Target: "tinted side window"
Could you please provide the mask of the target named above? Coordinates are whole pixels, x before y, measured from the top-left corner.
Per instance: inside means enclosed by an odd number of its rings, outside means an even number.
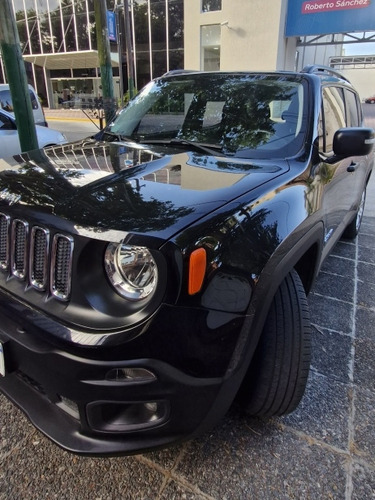
[[[357,97],[355,93],[345,89],[345,94],[347,109],[347,125],[350,127],[357,127],[361,125],[360,106]]]
[[[1,91],[0,92],[0,105],[3,110],[10,112],[14,112],[14,110],[11,95],[10,90],[3,90]],[[38,109],[38,105],[37,98],[32,90],[29,89],[29,93],[32,107],[33,110]]]
[[[337,130],[346,126],[345,113],[345,107],[343,89],[338,87],[327,87],[323,89],[323,104],[321,130],[319,133],[320,137],[320,149],[325,153],[331,153],[333,149],[333,139],[334,135]]]
[[[38,109],[38,104],[36,95],[29,89],[29,93],[32,106],[32,109]]]

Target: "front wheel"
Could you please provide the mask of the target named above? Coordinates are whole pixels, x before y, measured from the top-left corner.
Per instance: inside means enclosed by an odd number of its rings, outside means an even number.
[[[311,360],[311,330],[308,306],[305,292],[298,274],[294,270],[287,275],[274,296],[262,334],[251,365],[240,390],[240,398],[245,408],[246,413],[252,416],[268,417],[290,413],[297,407],[305,391]]]

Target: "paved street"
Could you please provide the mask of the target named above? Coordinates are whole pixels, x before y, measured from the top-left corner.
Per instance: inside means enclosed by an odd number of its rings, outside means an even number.
[[[300,406],[292,415],[267,421],[247,418],[235,406],[215,429],[199,438],[168,450],[133,457],[98,459],[77,457],[60,450],[31,426],[21,412],[1,396],[0,431],[0,500],[26,499],[155,500],[185,499],[189,500],[290,499],[327,499],[364,500],[375,499],[375,262],[375,174],[370,182],[365,215],[360,235],[354,242],[340,241],[325,263],[309,301],[312,313],[314,353],[307,391]],[[368,123],[374,126],[374,118]]]
[[[94,118],[93,114],[88,112],[86,114],[81,110],[68,109],[68,110],[50,110],[46,109],[45,113],[48,124],[50,128],[56,129],[65,134],[69,142],[83,139],[96,133],[99,131],[99,121]]]

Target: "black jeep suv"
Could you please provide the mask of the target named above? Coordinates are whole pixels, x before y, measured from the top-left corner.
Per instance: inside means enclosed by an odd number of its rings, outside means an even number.
[[[304,392],[310,364],[310,324],[306,297],[324,259],[341,236],[354,238],[359,230],[373,159],[374,130],[363,127],[360,98],[347,80],[328,68],[307,67],[303,72],[254,73],[174,72],[150,82],[98,136],[71,144],[23,154],[0,163],[0,389],[21,408],[41,431],[67,450],[83,454],[129,454],[168,445],[207,430],[223,416],[236,397],[250,415],[269,417],[294,411]]]

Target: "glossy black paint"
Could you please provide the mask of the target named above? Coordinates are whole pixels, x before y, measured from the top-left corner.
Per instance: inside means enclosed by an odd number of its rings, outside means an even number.
[[[139,148],[113,144],[93,144],[75,144],[68,148],[55,148],[47,152],[39,151],[28,153],[25,161],[9,169],[4,164],[0,176],[3,188],[0,208],[5,205],[8,213],[15,217],[22,217],[25,205],[29,205],[29,222],[38,221],[75,236],[73,295],[69,304],[56,304],[49,301],[40,304],[40,292],[30,288],[25,289],[24,283],[17,280],[8,281],[7,289],[17,295],[24,295],[35,307],[43,309],[52,317],[63,319],[76,328],[85,328],[90,332],[98,329],[112,331],[130,329],[126,338],[136,335],[140,328],[134,326],[144,321],[156,310],[167,288],[174,301],[177,294],[170,273],[178,265],[172,261],[167,265],[161,247],[176,234],[216,210],[219,224],[222,217],[220,209],[233,199],[280,176],[290,168],[285,160],[273,165],[260,161],[256,163],[208,157],[189,152],[164,156],[148,162],[155,155]],[[123,239],[128,243],[145,245],[153,250],[160,269],[160,293],[140,311],[134,304],[126,304],[126,314],[124,314],[124,301],[110,286],[102,272],[102,260],[108,240],[117,242]],[[131,156],[140,156],[145,163],[116,172],[115,166]],[[99,170],[98,165],[101,158],[108,170]],[[179,250],[184,235],[180,235],[176,245]],[[166,183],[167,175],[173,178],[173,183]],[[5,283],[8,279],[4,273],[0,278]],[[91,170],[83,169],[88,162]],[[200,181],[203,175],[206,182]]]
[[[321,79],[311,74],[302,79],[308,95],[305,141],[297,155],[269,160],[216,155],[181,145],[142,145],[131,141],[105,142],[98,138],[26,154],[0,163],[0,212],[14,219],[26,219],[30,225],[47,226],[52,232],[71,235],[74,239],[72,293],[69,302],[60,302],[11,275],[7,269],[0,271],[0,340],[4,346],[7,375],[0,380],[0,388],[27,413],[32,421],[55,442],[73,452],[96,455],[133,453],[161,446],[190,437],[214,424],[230,406],[251,362],[272,298],[283,279],[293,267],[299,272],[306,290],[310,289],[323,260],[355,215],[362,192],[371,173],[372,161],[363,141],[373,139],[373,132],[351,131],[358,142],[354,149],[342,146],[347,130],[337,136],[337,155],[322,159],[319,149],[318,120],[321,104]],[[111,286],[103,271],[104,253],[109,242],[146,246],[151,251],[159,269],[159,282],[155,294],[141,305],[124,301]],[[102,424],[90,409],[101,402],[126,409],[127,405],[159,402],[167,408],[161,422],[150,428],[133,428],[128,432],[112,432],[110,419]],[[189,256],[198,247],[207,251],[207,267],[202,289],[195,296],[188,293]],[[131,383],[111,380],[107,376],[112,369],[140,367],[155,373],[156,380]],[[61,410],[61,396],[77,403],[79,419]]]
[[[1,197],[5,203],[12,198],[19,203],[42,209],[67,221],[77,227],[92,228],[97,232],[108,230],[144,234],[164,241],[199,218],[219,208],[240,195],[280,175],[290,167],[284,160],[274,164],[226,158],[216,158],[189,152],[174,154],[157,155],[140,147],[109,143],[83,142],[72,146],[28,153],[25,160],[10,169],[3,163],[0,173],[0,177],[3,188]],[[143,163],[136,165],[131,159],[131,169],[128,165],[129,157],[140,156]],[[105,166],[104,171],[100,162]]]

